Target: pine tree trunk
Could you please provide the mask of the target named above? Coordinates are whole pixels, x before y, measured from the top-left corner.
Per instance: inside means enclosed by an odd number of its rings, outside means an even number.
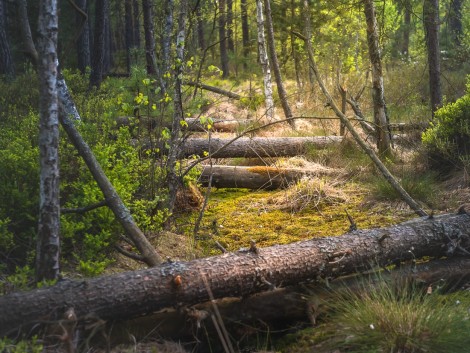
[[[388,117],[386,112],[386,108],[384,94],[384,88],[382,66],[380,49],[379,44],[378,29],[374,0],[364,0],[364,10],[367,26],[367,39],[369,51],[369,56],[372,68],[372,95],[374,111],[374,120],[376,131],[377,147],[380,155],[386,156],[391,154],[391,135],[388,126]]]
[[[306,38],[306,44],[312,51],[313,53],[312,42],[312,30],[311,19],[310,0],[303,0],[303,7],[304,21],[305,25],[304,34]],[[313,70],[310,66],[308,68],[309,82],[312,87],[315,81],[315,76]]]
[[[17,5],[19,20],[19,26],[25,54],[29,57],[33,66],[37,68],[38,60],[38,54],[32,37],[30,25],[28,16],[27,7],[27,0],[18,0]]]
[[[271,76],[271,72],[269,60],[267,52],[265,36],[264,23],[263,5],[262,0],[256,0],[257,11],[258,41],[259,59],[262,67],[263,75],[264,93],[265,97],[266,111],[266,115],[269,120],[274,119],[274,104],[272,86]]]
[[[241,20],[242,32],[243,54],[243,66],[244,70],[248,70],[248,59],[250,51],[250,47],[251,47],[250,43],[249,26],[248,22],[247,5],[247,0],[241,0],[241,5],[240,3],[241,11]]]
[[[206,50],[206,44],[204,30],[204,19],[203,19],[201,7],[202,7],[202,1],[200,1],[196,9],[197,23],[198,46],[200,50]]]
[[[134,47],[133,26],[132,0],[125,0],[125,42],[126,60],[127,72],[130,73],[131,69],[131,59],[130,50]]]
[[[12,57],[11,55],[10,44],[8,40],[6,28],[5,13],[5,7],[4,0],[0,0],[0,75],[4,75],[12,79],[15,75],[15,70]]]
[[[403,12],[404,10],[403,27],[403,40],[402,44],[401,53],[403,57],[407,62],[409,58],[409,45],[410,41],[411,21],[411,15],[412,7],[411,9],[412,4],[411,4],[410,0],[408,0],[404,2],[404,7]]]
[[[226,19],[227,35],[227,49],[232,53],[234,53],[235,49],[234,41],[233,36],[233,0],[226,0],[227,2],[227,15]]]
[[[267,37],[266,37],[268,48],[271,67],[273,71],[276,82],[279,97],[284,113],[286,119],[292,118],[292,112],[289,105],[287,97],[287,93],[284,87],[281,74],[278,60],[275,48],[274,30],[273,27],[270,0],[264,0],[265,9],[266,17],[266,23]],[[290,124],[292,128],[295,128],[294,120],[289,120],[289,124]]]
[[[83,73],[85,73],[87,67],[91,67],[90,38],[90,29],[88,11],[88,4],[87,0],[76,0],[75,3],[82,12],[77,11],[76,16],[76,25],[78,30],[80,34],[77,41],[77,57],[78,69]]]
[[[142,0],[143,15],[144,21],[145,45],[147,75],[155,76],[157,72],[156,52],[155,45],[154,29],[153,18],[153,0]]]
[[[90,85],[91,87],[95,86],[99,88],[103,78],[105,54],[106,28],[106,17],[108,13],[109,1],[107,0],[96,0],[95,5],[95,22],[93,47],[92,68],[90,78]]]
[[[57,280],[59,275],[60,233],[59,165],[59,119],[57,81],[58,70],[57,47],[58,25],[57,0],[41,0],[39,9],[38,30],[39,34],[38,43],[39,64],[38,69],[40,88],[40,122],[39,127],[40,175],[40,195],[39,218],[36,258],[36,278],[38,282],[44,280]]]
[[[424,0],[423,7],[423,17],[427,50],[428,58],[429,77],[430,97],[431,106],[433,117],[435,112],[442,104],[442,98],[440,74],[439,23],[439,0]]]
[[[454,48],[457,48],[461,46],[461,42],[463,34],[462,13],[463,0],[451,0],[450,6],[449,19],[449,28]]]
[[[140,20],[139,1],[137,0],[133,0],[133,21],[134,29],[133,34],[134,38],[133,41],[136,48],[140,48],[141,46],[140,33]]]
[[[229,61],[227,49],[226,23],[226,0],[219,0],[219,12],[218,16],[219,30],[219,41],[220,55],[222,75],[223,78],[227,78],[229,75]]]

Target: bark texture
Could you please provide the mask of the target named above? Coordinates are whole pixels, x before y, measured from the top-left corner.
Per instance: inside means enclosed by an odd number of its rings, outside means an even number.
[[[154,29],[153,18],[153,0],[142,0],[143,16],[144,23],[145,45],[146,64],[147,70],[147,74],[152,76],[156,75],[157,71],[157,67],[155,45]]]
[[[90,313],[103,320],[131,318],[154,312],[163,308],[194,304],[210,300],[209,289],[214,299],[226,297],[241,297],[279,287],[284,287],[309,281],[318,283],[326,280],[369,269],[372,264],[382,266],[403,261],[419,259],[425,256],[436,257],[451,256],[459,253],[460,249],[469,249],[470,216],[467,214],[420,218],[387,228],[355,231],[342,236],[319,238],[291,244],[260,249],[253,245],[249,248],[232,253],[186,262],[172,262],[150,269],[76,281],[62,281],[54,286],[21,293],[14,293],[0,297],[0,307],[2,311],[0,318],[0,335],[13,334],[20,328],[63,317],[66,311],[73,308],[78,320],[84,320]]]
[[[286,187],[306,176],[311,177],[317,177],[331,174],[328,169],[320,170],[312,170],[296,168],[284,168],[264,166],[254,166],[250,167],[217,165],[211,166],[204,166],[198,182],[203,186],[208,186],[210,179],[212,187],[223,188],[234,188],[261,189],[272,190]]]
[[[154,266],[161,263],[161,258],[157,252],[136,224],[129,210],[124,204],[100,166],[93,153],[78,131],[75,126],[74,121],[80,121],[80,116],[70,95],[64,79],[60,79],[58,83],[58,91],[60,103],[60,120],[61,124],[68,136],[80,155],[84,160],[91,173],[99,186],[107,202],[108,207],[112,210],[116,218],[141,254],[143,262],[150,266]]]
[[[27,2],[28,1],[24,0],[17,1],[17,6],[20,32],[23,44],[24,51],[31,61],[32,65],[37,68],[38,60],[38,54],[33,40],[30,26],[29,21],[27,9]]]
[[[57,81],[58,69],[57,47],[58,27],[57,0],[41,0],[39,9],[38,30],[39,36],[38,40],[39,62],[38,70],[40,86],[40,115],[39,140],[40,162],[40,194],[39,217],[36,257],[36,281],[59,279],[59,264],[60,240],[59,236],[60,228],[59,177],[59,119]]]
[[[244,157],[248,158],[265,157],[279,157],[296,156],[305,153],[310,148],[322,149],[332,145],[340,143],[343,137],[335,136],[319,136],[317,137],[277,137],[273,138],[261,137],[247,138],[249,137],[242,137],[235,140],[228,138],[210,138],[212,139],[198,138],[188,139],[186,142],[180,158],[188,157],[194,155],[203,155],[207,153],[216,158],[225,158]]]
[[[434,117],[434,113],[442,104],[442,98],[440,74],[440,56],[439,33],[439,0],[424,0],[423,7],[423,17],[428,60],[429,78],[430,98],[431,108]]]
[[[377,147],[380,155],[386,156],[391,154],[391,135],[388,126],[388,117],[386,112],[386,108],[384,94],[384,87],[382,67],[381,57],[381,53],[379,45],[378,27],[376,15],[374,0],[364,0],[364,10],[367,26],[367,39],[369,51],[369,56],[372,68],[372,94],[374,113],[374,120],[376,132]]]
[[[103,78],[105,55],[106,27],[106,17],[108,13],[109,4],[109,0],[96,0],[95,7],[95,22],[94,31],[93,52],[92,65],[90,79],[90,85],[91,87],[95,86],[99,88]]]
[[[87,67],[91,67],[91,61],[90,28],[88,14],[88,7],[87,0],[76,0],[75,3],[78,9],[76,15],[76,23],[79,35],[77,41],[77,57],[78,69],[83,73],[85,73]]]
[[[0,75],[4,75],[12,79],[15,75],[15,71],[10,48],[10,44],[7,37],[5,18],[5,5],[3,1],[4,0],[0,0]]]
[[[222,75],[223,78],[227,78],[229,74],[229,61],[227,47],[226,23],[226,0],[219,0],[218,2],[219,10],[218,17],[218,21],[219,29],[218,27],[219,37],[219,45],[221,65]]]
[[[241,20],[242,34],[243,52],[243,56],[244,60],[243,63],[243,67],[245,70],[248,69],[248,59],[250,51],[250,37],[248,20],[247,5],[247,0],[241,0],[240,2]]]
[[[262,0],[257,0],[256,3],[257,12],[258,44],[259,58],[263,73],[263,78],[264,90],[266,109],[266,115],[269,120],[274,119],[274,104],[272,87],[271,72],[267,49],[266,45],[264,23],[263,4]]]

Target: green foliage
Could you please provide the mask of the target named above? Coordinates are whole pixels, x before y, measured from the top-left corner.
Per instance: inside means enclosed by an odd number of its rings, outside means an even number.
[[[469,158],[470,152],[470,84],[467,87],[467,94],[453,103],[446,104],[435,113],[435,120],[431,123],[431,127],[424,132],[422,136],[423,143],[427,148],[430,156],[431,164],[441,170],[450,166],[464,167],[468,167],[466,162]]]
[[[17,291],[31,289],[31,287],[34,282],[33,277],[34,279],[34,272],[30,266],[25,266],[23,267],[16,267],[14,273],[6,277],[2,282],[0,286],[0,294],[6,294],[13,291]]]
[[[452,352],[470,352],[469,319],[470,297],[468,293],[462,292],[449,296],[443,296],[436,293],[426,294],[423,290],[412,284],[406,283],[389,283],[380,278],[378,283],[364,284],[362,290],[355,292],[348,290],[335,296],[330,305],[334,312],[324,330],[329,333],[329,339],[325,342],[325,346],[344,349],[350,352]]]
[[[0,352],[5,353],[42,353],[44,348],[37,336],[33,336],[30,340],[23,340],[16,342],[12,340],[5,338],[0,340]]]

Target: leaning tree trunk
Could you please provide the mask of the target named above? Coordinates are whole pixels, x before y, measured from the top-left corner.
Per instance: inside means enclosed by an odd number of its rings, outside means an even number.
[[[6,29],[5,16],[5,11],[4,4],[3,0],[0,0],[0,76],[4,75],[12,79],[15,75],[15,71],[10,48],[10,44],[8,40]]]
[[[74,317],[80,321],[90,318],[90,312],[96,320],[108,320],[135,317],[154,312],[163,308],[188,306],[212,299],[243,296],[309,281],[316,283],[369,269],[372,265],[381,266],[428,257],[437,257],[467,254],[470,247],[470,215],[466,214],[446,215],[430,218],[420,218],[387,228],[367,230],[357,230],[342,236],[319,238],[290,244],[259,249],[252,241],[250,248],[213,257],[194,260],[189,262],[169,262],[155,268],[75,281],[62,281],[51,287],[20,293],[14,293],[0,297],[0,307],[2,311],[0,318],[0,335],[13,334],[21,327],[25,329],[42,322],[63,319],[65,313],[74,311]]]
[[[427,50],[428,58],[429,77],[430,99],[433,117],[435,112],[442,104],[442,99],[440,75],[440,60],[439,37],[439,0],[424,0],[423,7],[423,17]]]
[[[266,115],[269,120],[274,119],[274,104],[272,86],[270,65],[268,56],[267,52],[265,36],[264,24],[263,5],[262,0],[256,0],[257,11],[258,41],[259,59],[262,67],[263,75],[264,90],[266,109]]]
[[[278,93],[284,113],[286,119],[290,119],[293,115],[289,105],[287,97],[287,93],[284,87],[281,74],[278,60],[275,48],[275,43],[272,16],[270,2],[272,0],[264,0],[264,2],[266,17],[267,41],[271,66],[275,77],[276,83],[278,89]],[[288,121],[292,128],[295,128],[295,124],[294,120],[288,120]]]
[[[60,240],[59,236],[60,226],[59,171],[59,119],[57,81],[58,69],[57,48],[58,26],[57,0],[40,0],[38,27],[38,49],[39,59],[38,66],[40,98],[39,148],[40,154],[40,193],[39,218],[36,258],[36,280],[38,281],[58,279],[60,269],[59,266]]]
[[[124,204],[109,180],[106,176],[90,148],[84,140],[76,128],[72,119],[79,121],[81,120],[75,105],[70,95],[66,83],[62,77],[58,82],[58,91],[60,103],[60,122],[72,143],[85,162],[90,171],[101,190],[104,196],[108,206],[112,211],[118,221],[141,254],[140,260],[144,262],[149,266],[154,266],[161,263],[161,258],[157,252],[136,224],[129,210]]]
[[[96,0],[95,7],[95,26],[94,30],[93,53],[91,72],[90,79],[90,85],[91,87],[95,86],[99,88],[102,81],[103,77],[105,54],[106,28],[106,17],[108,13],[109,1],[107,0]]]
[[[147,74],[152,76],[156,75],[157,71],[157,67],[155,46],[153,14],[153,0],[142,0],[143,16],[144,22],[145,44],[146,65],[147,69]]]
[[[367,25],[367,39],[369,51],[369,55],[372,68],[372,94],[374,113],[374,120],[376,132],[376,141],[379,154],[383,156],[387,156],[391,154],[391,134],[388,125],[389,121],[387,115],[384,94],[384,88],[381,57],[379,45],[378,26],[376,18],[376,14],[374,0],[364,0],[364,9]]]

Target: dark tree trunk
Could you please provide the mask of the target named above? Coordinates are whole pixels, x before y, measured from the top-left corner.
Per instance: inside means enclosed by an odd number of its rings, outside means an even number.
[[[311,19],[310,0],[303,0],[303,9],[304,21],[305,25],[304,34],[306,38],[306,44],[313,52],[312,43],[312,30]],[[308,71],[309,75],[309,82],[312,87],[315,81],[315,76],[313,70],[309,65]]]
[[[105,25],[104,29],[105,33],[104,47],[103,68],[103,75],[107,75],[110,72],[112,64],[112,53],[114,50],[114,45],[112,39],[112,33],[110,19],[110,7],[108,2],[107,11],[105,17]]]
[[[218,19],[219,29],[219,43],[220,53],[222,76],[223,78],[227,78],[229,75],[229,61],[227,49],[226,23],[226,0],[219,0],[219,15]]]
[[[423,7],[423,17],[427,50],[428,58],[429,77],[430,99],[433,117],[435,112],[442,104],[442,99],[440,75],[440,60],[439,37],[439,0],[424,0]]]
[[[208,186],[210,179],[212,187],[223,188],[243,188],[257,190],[262,189],[269,190],[273,190],[287,187],[298,181],[305,176],[312,177],[323,177],[326,175],[331,174],[330,169],[318,170],[312,170],[296,168],[283,168],[263,166],[254,166],[250,167],[238,166],[216,165],[211,166],[207,165],[203,169],[198,181],[203,186]]]
[[[96,86],[98,89],[103,79],[105,55],[106,29],[106,18],[108,11],[109,4],[108,0],[96,0],[95,5],[95,15],[94,36],[92,65],[90,79],[90,87]]]
[[[274,30],[273,27],[270,0],[264,0],[265,9],[266,17],[266,23],[267,36],[266,38],[268,46],[270,62],[275,78],[278,91],[279,98],[284,112],[285,118],[288,119],[292,117],[292,112],[289,105],[287,97],[287,93],[284,87],[281,74],[278,60],[275,48]],[[289,124],[290,124],[292,128],[295,128],[294,120],[289,120]]]
[[[388,117],[386,112],[386,108],[384,94],[384,88],[381,55],[379,45],[378,28],[375,7],[373,0],[364,0],[364,10],[367,26],[367,39],[369,51],[369,56],[372,68],[372,95],[374,111],[374,120],[376,131],[377,148],[381,156],[386,156],[391,154],[391,136],[390,131],[388,128]]]
[[[161,72],[165,73],[169,71],[171,65],[170,60],[170,54],[172,38],[173,28],[173,17],[174,5],[173,0],[164,0],[165,19],[164,30],[162,34],[162,68]]]
[[[126,60],[127,72],[130,73],[131,69],[131,59],[130,50],[134,47],[133,24],[132,1],[133,0],[125,0],[125,40]]]
[[[205,24],[202,14],[202,1],[199,1],[197,8],[196,6],[197,26],[198,46],[200,50],[206,50],[206,45],[204,31],[204,22]]]
[[[153,0],[142,0],[143,15],[144,21],[145,45],[147,75],[155,76],[157,72],[156,54],[155,43],[154,31],[153,16]]]
[[[462,10],[463,0],[451,0],[450,6],[449,19],[449,28],[452,40],[453,47],[461,47],[461,40],[463,35],[462,14]]]
[[[10,45],[7,35],[6,27],[5,8],[4,0],[0,0],[0,75],[4,75],[9,78],[13,78],[15,75],[15,70],[11,54]]]
[[[28,15],[27,8],[27,0],[18,0],[17,4],[19,24],[21,36],[25,53],[31,61],[32,65],[37,68],[38,60],[38,54],[32,37]]]
[[[59,174],[59,119],[57,82],[58,68],[57,47],[58,25],[57,0],[41,0],[39,9],[38,30],[38,52],[39,56],[38,69],[40,88],[40,117],[39,140],[40,162],[40,194],[39,217],[36,257],[36,278],[38,282],[44,280],[57,280],[59,276],[60,230]]]
[[[243,54],[243,66],[244,70],[248,70],[248,61],[250,50],[251,45],[250,44],[250,40],[249,29],[247,9],[247,0],[241,0],[241,20],[242,32]]]
[[[139,1],[137,0],[133,0],[133,23],[134,27],[133,36],[133,41],[136,48],[140,48],[141,46],[140,33],[140,20]]]
[[[233,35],[233,0],[226,0],[227,2],[227,15],[226,19],[227,19],[226,23],[227,35],[227,48],[232,54],[235,50]]]
[[[184,55],[186,35],[187,5],[187,0],[181,0],[180,5],[180,10],[178,22],[178,28],[176,46],[176,52],[175,83],[173,103],[174,103],[174,111],[170,141],[170,148],[167,163],[167,181],[169,191],[168,204],[168,211],[172,214],[175,203],[178,189],[182,181],[176,168],[178,157],[182,148],[181,131],[181,123],[184,119],[182,88],[184,61],[185,57]]]
[[[226,297],[245,297],[251,294],[293,285],[309,281],[315,283],[366,270],[373,266],[383,266],[404,261],[412,261],[425,257],[441,257],[461,254],[470,247],[470,216],[466,214],[456,215],[445,215],[432,218],[424,217],[386,228],[354,231],[341,236],[319,238],[291,244],[258,249],[253,243],[250,249],[186,262],[170,262],[151,269],[117,274],[78,281],[62,281],[54,286],[21,293],[14,293],[0,297],[2,312],[0,319],[0,335],[13,334],[21,327],[25,329],[42,322],[61,319],[67,310],[73,310],[79,321],[85,320],[91,312],[96,319],[109,320],[136,317],[170,307],[188,306],[210,300],[209,290],[214,299]]]
[[[75,3],[77,7],[81,10],[81,12],[77,11],[76,16],[76,25],[79,32],[77,43],[77,57],[78,69],[83,73],[85,73],[87,67],[91,67],[90,40],[90,29],[88,11],[88,7],[87,0],[76,0]]]
[[[408,0],[404,2],[404,7],[403,12],[404,10],[403,19],[403,40],[402,44],[401,53],[403,57],[407,62],[409,58],[409,45],[410,41],[411,21],[412,5],[410,0]]]
[[[101,190],[107,202],[107,206],[112,210],[117,220],[122,226],[129,237],[141,254],[141,261],[145,262],[148,266],[154,266],[161,263],[161,258],[142,232],[136,224],[130,212],[127,208],[100,166],[93,153],[76,128],[73,120],[77,121],[81,120],[75,105],[70,95],[64,79],[63,78],[58,81],[58,92],[60,103],[60,122],[72,143],[85,162],[91,173]]]

